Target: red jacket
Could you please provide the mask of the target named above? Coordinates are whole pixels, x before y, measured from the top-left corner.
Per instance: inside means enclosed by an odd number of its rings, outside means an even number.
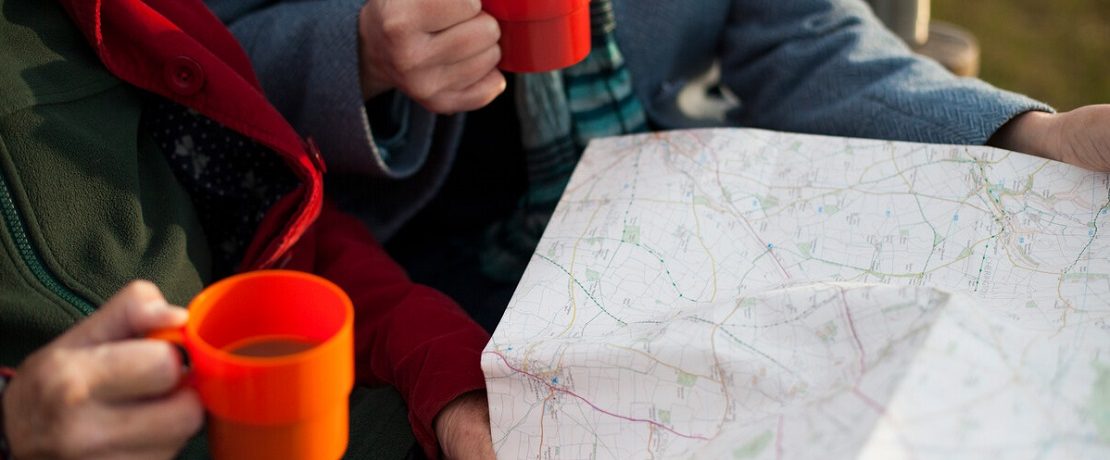
[[[349,293],[355,305],[356,373],[360,385],[390,384],[396,387],[407,401],[415,436],[432,459],[439,454],[431,422],[448,401],[465,392],[485,387],[480,367],[480,353],[489,336],[450,299],[432,289],[412,283],[357,220],[324,203],[322,179],[325,164],[311,142],[304,142],[266,99],[247,59],[235,39],[200,0],[60,0],[109,71],[126,82],[186,106],[266,146],[282,157],[301,182],[298,188],[278,202],[266,215],[248,248],[240,269],[282,268],[314,272],[337,283]]]

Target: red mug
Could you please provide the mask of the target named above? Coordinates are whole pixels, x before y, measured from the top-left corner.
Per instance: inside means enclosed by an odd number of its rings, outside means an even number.
[[[501,31],[500,46],[503,55],[498,67],[506,71],[519,73],[542,72],[568,67],[581,61],[590,51],[591,41],[589,0],[482,0],[483,8],[498,21]]]

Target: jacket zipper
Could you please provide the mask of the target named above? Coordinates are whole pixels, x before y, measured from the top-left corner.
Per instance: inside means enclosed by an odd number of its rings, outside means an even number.
[[[19,214],[4,176],[0,172],[0,216],[12,236],[18,251],[24,262],[37,279],[43,286],[87,316],[93,313],[94,309],[93,305],[63,285],[47,268],[29,240],[24,222]]]

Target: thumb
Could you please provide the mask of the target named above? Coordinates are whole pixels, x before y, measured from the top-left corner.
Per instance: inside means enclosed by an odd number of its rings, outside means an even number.
[[[138,337],[157,329],[183,326],[188,318],[187,310],[169,305],[158,288],[153,283],[146,281],[133,281],[118,292],[93,314],[68,331],[57,340],[60,344],[73,347],[84,347],[102,343]]]

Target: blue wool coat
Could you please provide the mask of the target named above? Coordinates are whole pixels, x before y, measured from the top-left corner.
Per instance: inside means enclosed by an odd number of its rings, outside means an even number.
[[[977,79],[955,77],[933,61],[913,54],[899,39],[883,27],[863,0],[613,0],[617,21],[617,39],[650,122],[661,129],[707,126],[740,126],[844,136],[956,144],[982,144],[1007,120],[1029,110],[1052,110],[1037,101],[993,87]],[[267,95],[302,134],[316,138],[332,171],[363,176],[355,196],[345,200],[357,209],[379,238],[387,239],[435,194],[451,165],[465,116],[436,116],[401,98],[396,118],[402,121],[400,129],[385,134],[369,125],[358,80],[357,17],[364,0],[206,0],[210,7],[229,25],[253,61]],[[718,62],[721,86],[740,100],[726,112],[705,111],[706,104],[687,104],[692,86],[714,66]]]

